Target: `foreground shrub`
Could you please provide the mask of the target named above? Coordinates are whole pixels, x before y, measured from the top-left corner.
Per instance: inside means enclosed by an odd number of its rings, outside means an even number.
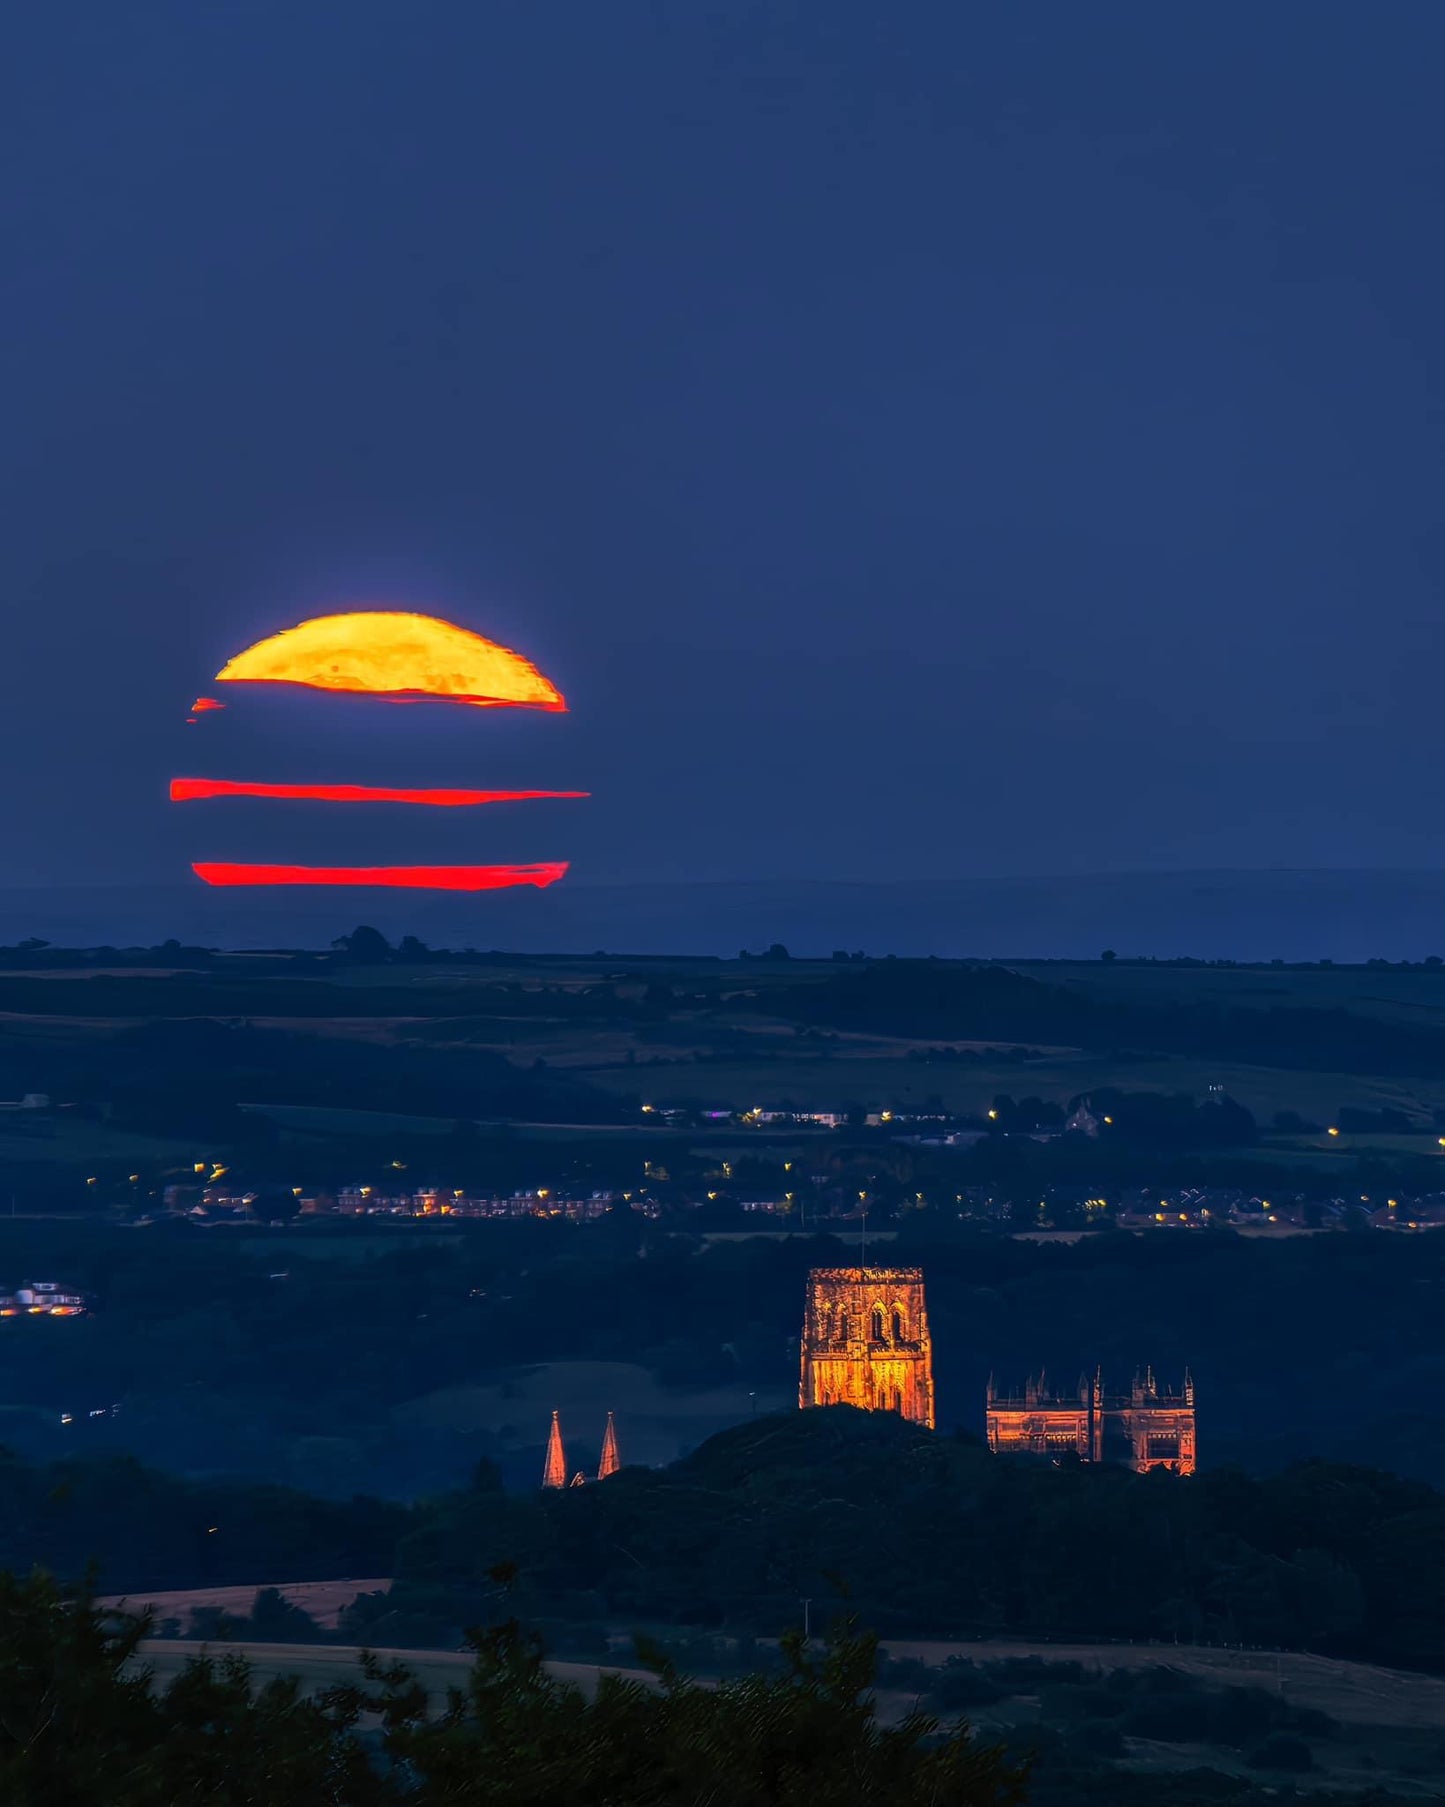
[[[547,1671],[541,1639],[512,1620],[472,1634],[473,1667],[437,1712],[407,1666],[364,1657],[358,1679],[310,1699],[293,1677],[261,1682],[241,1655],[193,1660],[168,1687],[158,1688],[138,1657],[151,1622],[98,1608],[86,1590],[64,1590],[44,1574],[22,1580],[0,1571],[0,1800],[8,1807],[456,1807],[553,1807],[562,1800],[597,1807],[816,1807],[1011,1807],[1024,1799],[1022,1767],[968,1733],[916,1712],[894,1727],[879,1726],[872,1706],[877,1641],[848,1622],[839,1623],[813,1657],[799,1633],[783,1639],[780,1673],[735,1677],[709,1688],[683,1676],[665,1655],[638,1645],[655,1666],[653,1683],[603,1674],[592,1698]],[[360,1730],[364,1715],[379,1722],[380,1733]]]

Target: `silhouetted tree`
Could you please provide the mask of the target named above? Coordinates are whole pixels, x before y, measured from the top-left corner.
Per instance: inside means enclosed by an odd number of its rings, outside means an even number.
[[[332,946],[349,960],[358,963],[372,964],[386,962],[391,956],[393,950],[383,934],[374,928],[361,924],[349,934],[334,939]]]

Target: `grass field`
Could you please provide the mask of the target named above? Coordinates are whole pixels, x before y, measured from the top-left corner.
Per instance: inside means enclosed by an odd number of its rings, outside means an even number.
[[[204,1654],[219,1656],[233,1651],[247,1658],[261,1680],[280,1675],[296,1675],[312,1693],[337,1685],[360,1682],[360,1647],[326,1645],[201,1643],[193,1640],[148,1640],[140,1647],[144,1664],[162,1685],[174,1678],[191,1658]],[[378,1650],[375,1654],[385,1662],[404,1661],[428,1690],[434,1704],[439,1702],[448,1687],[460,1683],[473,1659],[462,1651]],[[585,1668],[593,1679],[598,1671],[587,1666],[565,1664],[564,1669]]]
[[[1347,1724],[1445,1731],[1445,1679],[1300,1653],[1233,1650],[1208,1646],[1045,1643],[1011,1640],[977,1640],[955,1643],[890,1639],[883,1647],[886,1655],[918,1658],[933,1666],[957,1655],[979,1663],[1029,1655],[1053,1662],[1077,1662],[1101,1670],[1161,1666],[1181,1670],[1215,1683],[1252,1686],[1282,1693],[1294,1703],[1327,1713]],[[203,1645],[189,1640],[151,1640],[144,1646],[146,1657],[160,1675],[176,1672],[198,1650],[236,1649],[248,1656],[262,1674],[295,1673],[319,1687],[353,1676],[360,1649],[350,1646],[270,1644]],[[468,1653],[456,1650],[397,1650],[378,1653],[442,1678],[443,1687],[472,1662]],[[597,1665],[566,1664],[557,1667],[596,1675]],[[625,1636],[628,1627],[615,1626],[613,1632]],[[329,1590],[339,1584],[308,1584]],[[235,1590],[254,1596],[255,1589]]]
[[[323,1630],[335,1631],[341,1612],[361,1594],[390,1590],[391,1578],[364,1578],[333,1581],[208,1587],[182,1590],[156,1591],[128,1596],[113,1595],[102,1598],[99,1603],[138,1613],[148,1608],[154,1611],[158,1621],[173,1617],[185,1625],[191,1612],[199,1608],[214,1608],[239,1618],[250,1615],[258,1592],[272,1585],[291,1604],[307,1612]]]
[[[126,1162],[149,1167],[191,1164],[199,1155],[193,1143],[135,1132],[97,1120],[68,1115],[40,1120],[30,1127],[18,1112],[14,1120],[0,1116],[0,1168],[33,1164],[81,1166]]]
[[[993,1640],[958,1642],[890,1639],[885,1646],[890,1654],[937,1664],[957,1655],[981,1662],[1009,1656],[1035,1656],[1058,1662],[1075,1661],[1104,1670],[1165,1665],[1219,1684],[1248,1685],[1283,1693],[1294,1703],[1323,1711],[1348,1723],[1445,1729],[1445,1678],[1298,1653],[1282,1653],[1194,1645],[1078,1644]]]
[[[1238,1007],[1348,1008],[1359,1013],[1397,1020],[1445,1022],[1445,968],[1334,967],[1330,968],[1188,967],[1061,961],[1057,962],[1009,962],[1011,968],[1045,983],[1069,985],[1098,998],[1153,1005],[1176,1000]]]
[[[1326,1125],[1342,1103],[1375,1109],[1390,1106],[1428,1117],[1445,1105],[1445,1082],[1282,1070],[1231,1063],[1165,1058],[1131,1061],[1077,1053],[1052,1054],[1023,1062],[918,1063],[905,1058],[913,1042],[899,1042],[890,1053],[886,1044],[871,1043],[826,1059],[783,1051],[775,1059],[739,1063],[707,1061],[650,1066],[578,1065],[573,1070],[601,1088],[654,1101],[678,1097],[753,1105],[789,1098],[804,1106],[822,1108],[844,1104],[919,1104],[936,1094],[951,1111],[980,1113],[999,1092],[1062,1102],[1101,1087],[1184,1092],[1202,1098],[1211,1084],[1220,1084],[1267,1125],[1275,1112],[1288,1109]]]

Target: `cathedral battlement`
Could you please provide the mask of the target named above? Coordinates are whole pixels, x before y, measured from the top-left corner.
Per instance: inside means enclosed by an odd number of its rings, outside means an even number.
[[[1053,1392],[1044,1374],[1029,1377],[1021,1393],[1001,1394],[990,1377],[986,1401],[987,1440],[992,1451],[1040,1456],[1057,1461],[1066,1456],[1089,1462],[1119,1462],[1141,1472],[1162,1467],[1181,1474],[1194,1474],[1197,1464],[1195,1388],[1187,1371],[1179,1391],[1162,1390],[1151,1368],[1136,1374],[1128,1393],[1106,1394],[1101,1372],[1082,1377],[1071,1394]]]
[[[935,1412],[929,1332],[922,1269],[912,1267],[814,1268],[808,1275],[803,1329],[799,1402],[801,1408],[846,1403],[866,1410],[894,1410],[909,1420],[934,1428]]]

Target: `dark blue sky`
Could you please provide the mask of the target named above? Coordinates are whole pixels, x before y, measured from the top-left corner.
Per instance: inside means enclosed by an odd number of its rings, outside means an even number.
[[[977,6],[847,0],[640,4],[627,0],[80,1],[13,11],[0,76],[0,242],[3,248],[3,712],[7,880],[167,880],[229,838],[294,859],[318,842],[305,814],[172,816],[160,798],[170,773],[486,782],[529,766],[598,793],[554,838],[582,879],[993,875],[1190,866],[1440,865],[1445,260],[1441,229],[1445,8],[1429,3]],[[305,615],[363,602],[433,609],[522,647],[564,685],[574,717],[516,725],[446,710],[280,713],[257,752],[231,719],[182,729],[184,706],[231,651]],[[319,836],[375,859],[422,844],[462,859],[497,829],[366,816]]]

